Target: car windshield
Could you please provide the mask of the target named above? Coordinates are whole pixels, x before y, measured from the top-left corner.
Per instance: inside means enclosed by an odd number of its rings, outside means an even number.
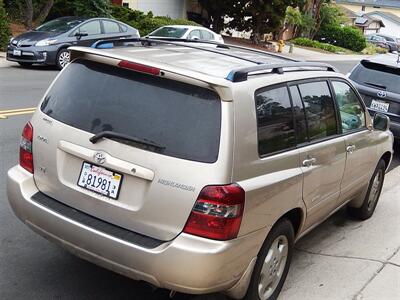
[[[188,29],[186,28],[168,27],[163,27],[151,33],[149,36],[165,37],[176,38],[180,38],[186,33]]]
[[[219,96],[213,91],[205,88],[163,78],[148,75],[94,62],[78,60],[72,63],[64,70],[49,91],[41,107],[44,113],[66,124],[93,134],[114,134],[118,140],[118,135],[129,138],[119,139],[121,142],[135,147],[169,156],[195,161],[211,163],[218,159],[221,119],[221,102]],[[135,139],[139,142],[128,141]]]
[[[83,19],[56,19],[51,21],[47,22],[40,26],[35,29],[35,31],[52,32],[59,32],[59,33],[68,31],[84,21]]]
[[[390,92],[399,93],[400,95],[400,85],[398,84],[398,80],[400,73],[400,68],[396,68],[366,61],[363,61],[354,69],[349,78],[354,81],[358,83],[363,85],[378,86]]]

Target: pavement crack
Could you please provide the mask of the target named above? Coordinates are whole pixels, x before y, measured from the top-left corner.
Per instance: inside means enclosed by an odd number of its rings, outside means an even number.
[[[339,255],[327,254],[315,252],[295,247],[296,250],[302,252],[313,255],[317,255],[321,256],[338,258],[353,259],[361,260],[366,261],[375,262],[383,264],[387,264],[389,262],[385,261],[379,260],[378,259],[366,258],[351,256]]]

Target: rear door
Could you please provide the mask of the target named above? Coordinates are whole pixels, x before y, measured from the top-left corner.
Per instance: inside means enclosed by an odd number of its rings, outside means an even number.
[[[307,228],[326,217],[336,206],[340,193],[340,186],[344,171],[346,155],[344,138],[340,136],[334,102],[331,93],[327,80],[321,81],[303,82],[296,85],[292,85],[290,89],[294,107],[298,107],[296,114],[296,127],[298,132],[298,136],[301,168],[303,172],[303,199],[307,208],[307,218],[305,226]]]
[[[76,45],[90,47],[94,42],[103,37],[101,26],[101,24],[99,20],[94,20],[86,23],[80,26],[76,31],[71,34],[74,35],[77,33],[81,33],[88,34],[85,36],[77,37],[76,44]]]
[[[35,181],[40,191],[55,199],[98,218],[142,234],[162,240],[170,240],[181,232],[201,189],[206,185],[229,183],[231,171],[226,167],[230,158],[223,155],[219,156],[221,127],[224,123],[222,131],[231,126],[223,117],[223,108],[230,104],[222,103],[217,93],[209,89],[85,60],[78,60],[69,65],[51,87],[33,120],[35,135],[42,138],[34,140]],[[110,132],[132,137],[132,139],[106,137],[94,142],[89,141],[93,136],[103,132]],[[110,178],[110,183],[99,179]]]
[[[333,88],[334,94],[338,108],[342,132],[345,139],[346,147],[346,165],[341,187],[341,195],[338,204],[339,205],[352,198],[360,194],[367,185],[372,174],[376,166],[375,154],[376,150],[373,144],[372,132],[367,129],[365,116],[366,112],[364,106],[356,93],[350,85],[344,81],[339,79],[332,79],[331,83]]]

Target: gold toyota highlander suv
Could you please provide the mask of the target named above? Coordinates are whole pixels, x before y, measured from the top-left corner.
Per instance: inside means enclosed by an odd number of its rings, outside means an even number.
[[[351,214],[363,220],[371,217],[377,204],[386,171],[391,161],[393,141],[387,117],[377,113],[373,121],[359,95],[351,83],[331,66],[318,63],[297,62],[264,52],[234,46],[192,41],[177,42],[165,40],[134,39],[122,41],[100,41],[91,48],[71,47],[71,62],[58,76],[47,91],[30,122],[23,129],[20,147],[20,163],[8,171],[8,197],[15,214],[34,231],[85,259],[132,278],[174,291],[196,294],[223,292],[235,299],[277,299],[288,272],[295,242],[345,204]]]

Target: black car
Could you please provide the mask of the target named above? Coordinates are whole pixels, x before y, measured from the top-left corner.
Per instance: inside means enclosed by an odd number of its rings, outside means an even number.
[[[371,115],[374,116],[376,112],[384,113],[391,119],[391,127],[389,127],[398,141],[400,138],[400,56],[397,54],[383,54],[367,59],[362,60],[352,71],[349,76],[349,79],[352,80],[363,98],[366,105]]]
[[[61,70],[69,61],[69,54],[68,47],[73,46],[86,46],[90,47],[96,41],[105,39],[126,38],[130,38],[139,37],[139,33],[136,29],[115,20],[104,18],[91,18],[91,19],[79,17],[62,17],[45,23],[34,30],[20,35],[10,40],[7,50],[7,60],[17,62],[23,66],[28,66],[35,64],[55,65]]]

